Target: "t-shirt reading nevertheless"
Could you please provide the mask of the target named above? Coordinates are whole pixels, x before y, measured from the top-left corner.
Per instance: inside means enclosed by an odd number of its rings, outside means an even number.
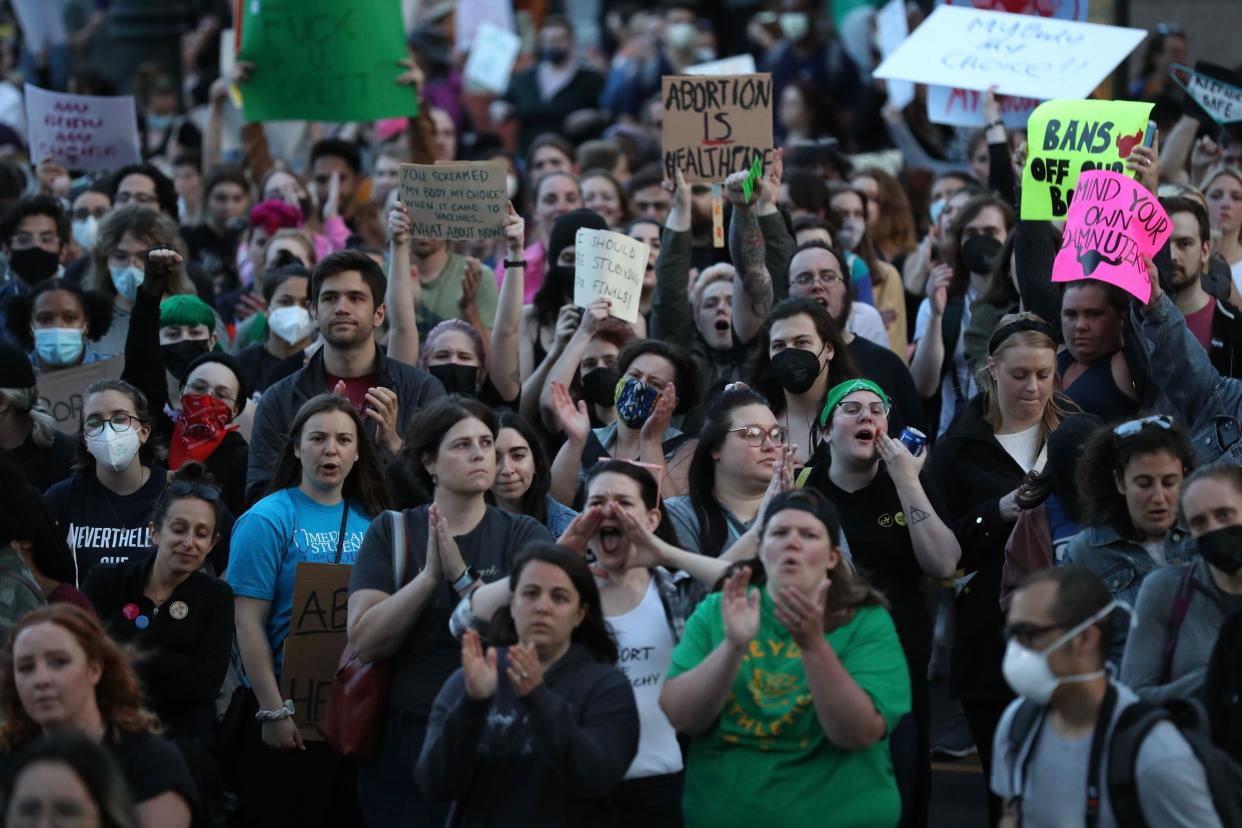
[[[404,712],[427,718],[443,682],[460,666],[460,646],[449,631],[449,618],[459,599],[445,580],[433,592],[410,632],[392,660],[394,674],[390,697],[391,704]],[[523,546],[533,542],[552,542],[548,530],[530,516],[511,514],[488,505],[482,521],[468,533],[454,538],[465,563],[477,570],[485,583],[509,576],[514,556]],[[363,589],[378,590],[391,595],[400,587],[394,584],[392,520],[382,515],[367,532],[351,575],[350,594]],[[407,582],[425,566],[428,534],[428,509],[426,505],[405,512],[406,532],[412,563],[405,576]]]
[[[132,494],[120,495],[105,487],[92,471],[74,475],[51,486],[46,493],[49,509],[56,522],[67,535],[68,545],[73,555],[76,571],[76,587],[83,585],[87,573],[93,566],[119,564],[150,550],[149,524],[155,503],[165,487],[168,472],[163,467],[153,466],[145,483]]]
[[[801,651],[774,612],[774,603],[765,588],[761,593],[761,627],[744,656],[719,718],[708,732],[692,741],[686,764],[684,810],[687,828],[768,825],[814,825],[829,820],[834,827],[896,825],[902,811],[886,737],[862,750],[847,750],[830,744],[819,721],[801,659]],[[848,624],[825,635],[849,674],[871,698],[890,732],[911,706],[910,685],[904,657],[889,613],[881,607],[863,607]],[[667,675],[667,681],[698,666],[725,639],[719,592],[706,597],[690,618]]]
[[[298,488],[287,488],[271,494],[257,502],[237,523],[233,531],[230,560],[226,577],[235,595],[271,602],[266,631],[274,659],[275,671],[279,677],[283,660],[283,643],[289,632],[297,564],[303,562],[334,563],[344,505],[340,504],[325,506],[314,501]],[[340,564],[353,564],[372,519],[351,502],[346,525]]]

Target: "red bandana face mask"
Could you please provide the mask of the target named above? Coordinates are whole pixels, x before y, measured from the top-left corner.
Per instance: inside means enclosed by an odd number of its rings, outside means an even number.
[[[177,469],[190,460],[203,462],[211,455],[229,432],[236,430],[237,426],[228,424],[233,415],[228,404],[208,394],[187,394],[182,397],[182,411],[175,424],[169,452],[170,469]]]

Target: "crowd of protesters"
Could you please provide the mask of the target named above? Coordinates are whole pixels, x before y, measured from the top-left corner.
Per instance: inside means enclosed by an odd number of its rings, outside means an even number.
[[[966,806],[972,825],[1238,827],[1242,749],[1242,353],[1242,130],[1210,125],[1168,74],[1194,52],[1180,28],[1163,25],[1143,42],[1131,98],[1152,101],[1157,140],[1130,152],[1125,170],[1159,198],[1173,228],[1167,245],[1146,261],[1149,301],[1100,281],[1050,282],[1063,224],[1019,218],[1025,131],[1005,129],[993,90],[982,94],[983,129],[929,123],[923,85],[904,111],[887,103],[871,2],[603,3],[514,3],[523,46],[506,94],[484,94],[464,84],[451,4],[427,5],[408,19],[409,60],[391,70],[419,114],[365,123],[246,122],[232,98],[266,68],[261,55],[223,75],[216,59],[233,4],[189,1],[172,11],[116,0],[63,4],[68,40],[42,46],[18,24],[0,31],[0,630],[0,819],[6,825],[142,826],[927,826],[935,823],[933,758],[976,755],[989,794]],[[749,53],[773,81],[775,151],[757,181],[738,170],[712,188],[663,165],[661,79],[698,63]],[[320,739],[287,689],[288,642],[308,610],[297,601],[306,564],[352,566],[330,612],[377,689],[348,714],[376,723],[372,751]],[[135,96],[142,162],[89,174],[25,147],[23,83],[78,94]],[[504,239],[490,242],[419,238],[398,186],[401,164],[501,160],[508,171]],[[611,229],[650,246],[636,323],[621,322],[606,299],[574,304],[576,235]],[[74,394],[81,414],[54,417],[40,388],[99,368]],[[931,10],[908,3],[911,27]]]

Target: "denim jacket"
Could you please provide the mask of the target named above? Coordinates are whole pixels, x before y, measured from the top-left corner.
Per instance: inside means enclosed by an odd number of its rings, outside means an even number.
[[[1167,294],[1162,294],[1155,307],[1141,311],[1141,329],[1150,361],[1150,376],[1188,429],[1198,466],[1222,460],[1242,466],[1242,380],[1222,377],[1213,365],[1207,353],[1190,331],[1182,315]]]
[[[1065,551],[1065,562],[1084,565],[1098,575],[1112,594],[1114,599],[1134,607],[1143,578],[1159,567],[1141,543],[1121,536],[1111,525],[1087,527],[1070,540]],[[1166,538],[1164,546],[1166,565],[1173,566],[1192,559],[1195,550],[1194,541],[1188,533],[1177,527],[1173,527]],[[1129,626],[1119,623],[1114,626],[1114,634],[1109,650],[1109,660],[1119,666]]]

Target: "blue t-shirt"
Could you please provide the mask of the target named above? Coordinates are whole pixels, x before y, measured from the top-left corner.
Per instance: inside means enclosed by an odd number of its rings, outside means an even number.
[[[342,505],[324,506],[312,500],[298,488],[293,487],[273,493],[259,501],[239,519],[233,531],[231,553],[226,579],[236,595],[272,602],[267,623],[267,634],[274,658],[275,673],[279,676],[283,659],[283,643],[289,632],[297,564],[303,562],[334,563],[342,514]],[[372,519],[351,502],[340,564],[353,564]]]

